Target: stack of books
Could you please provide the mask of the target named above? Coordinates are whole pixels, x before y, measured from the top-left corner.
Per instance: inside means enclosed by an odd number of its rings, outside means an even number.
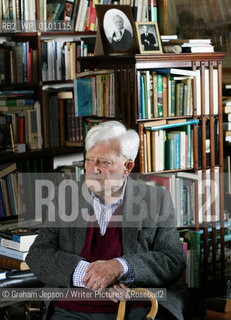
[[[29,270],[29,267],[25,261],[27,255],[30,247],[34,241],[38,234],[38,229],[18,228],[12,229],[0,229],[0,267],[4,268],[15,269],[22,271]]]
[[[167,44],[165,41],[164,45],[167,46],[180,46],[182,50],[183,53],[209,53],[214,52],[214,47],[211,42],[211,39],[172,39],[174,40],[169,40]]]

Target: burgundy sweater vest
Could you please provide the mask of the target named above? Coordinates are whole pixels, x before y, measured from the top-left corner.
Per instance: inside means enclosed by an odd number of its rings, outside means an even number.
[[[89,262],[93,262],[97,260],[109,260],[121,256],[122,252],[122,231],[121,227],[113,226],[110,222],[103,237],[100,234],[100,230],[98,226],[92,224],[88,228],[85,244],[80,255],[84,258]],[[57,302],[56,302],[55,306],[71,310],[89,313],[117,313],[118,308],[118,304],[108,300],[102,301],[68,301],[62,300]],[[120,206],[113,215],[120,213]]]

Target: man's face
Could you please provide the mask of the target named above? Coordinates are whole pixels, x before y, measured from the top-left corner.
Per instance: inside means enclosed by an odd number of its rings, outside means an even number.
[[[114,23],[117,29],[120,30],[123,28],[123,20],[117,17],[114,21]]]
[[[119,140],[114,139],[109,142],[102,142],[94,146],[87,152],[86,157],[85,163],[86,175],[86,182],[91,191],[92,191],[101,198],[105,195],[110,195],[114,194],[121,189],[125,179],[126,175],[126,160],[120,153]]]
[[[148,32],[148,28],[145,24],[143,27],[143,32],[146,33]]]

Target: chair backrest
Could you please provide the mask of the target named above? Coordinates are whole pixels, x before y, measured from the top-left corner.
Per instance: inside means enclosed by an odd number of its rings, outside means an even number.
[[[143,296],[145,296],[150,299],[151,303],[151,308],[149,312],[146,317],[147,320],[154,320],[158,310],[158,303],[154,293],[147,289],[143,288],[135,288],[131,290],[137,293],[142,293]],[[120,301],[118,309],[117,316],[116,320],[124,320],[125,314],[126,305],[126,301]]]

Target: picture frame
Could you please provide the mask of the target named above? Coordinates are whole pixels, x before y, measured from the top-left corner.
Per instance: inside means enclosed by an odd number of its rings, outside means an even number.
[[[133,18],[131,7],[128,5],[96,5],[96,12],[98,20],[98,29],[96,39],[95,51],[94,54],[97,55],[105,54],[103,55],[112,54],[128,54],[126,55],[137,53],[139,52],[139,48],[135,24]]]
[[[153,53],[158,54],[162,54],[163,52],[161,42],[158,25],[157,22],[136,22],[136,28],[139,46],[140,53],[145,54],[151,54]]]

